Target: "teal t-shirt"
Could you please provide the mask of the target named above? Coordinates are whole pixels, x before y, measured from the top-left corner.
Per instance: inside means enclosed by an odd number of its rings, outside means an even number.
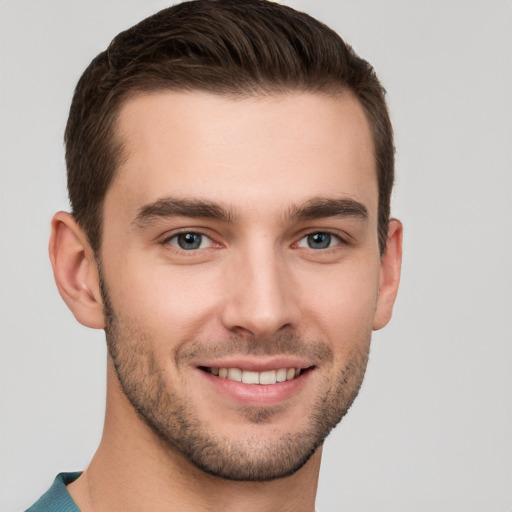
[[[81,512],[67,490],[66,485],[71,483],[78,478],[82,474],[79,472],[72,473],[60,473],[55,479],[51,487],[37,502],[24,512]]]

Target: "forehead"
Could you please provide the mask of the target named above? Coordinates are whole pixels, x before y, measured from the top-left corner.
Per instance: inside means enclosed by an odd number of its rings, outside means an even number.
[[[134,207],[165,196],[194,197],[228,203],[233,206],[274,208],[278,205],[305,201],[312,197],[348,196],[366,203],[371,215],[377,204],[377,186],[375,162],[371,132],[364,112],[358,101],[348,93],[333,95],[294,92],[264,96],[234,99],[226,96],[199,92],[160,92],[140,95],[130,99],[122,106],[118,118],[117,133],[123,144],[124,157],[107,196],[124,196],[124,203],[132,202]]]

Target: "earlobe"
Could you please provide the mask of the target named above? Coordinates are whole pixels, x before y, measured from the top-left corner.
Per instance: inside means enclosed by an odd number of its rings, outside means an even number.
[[[100,292],[98,268],[94,255],[85,235],[72,216],[65,212],[59,212],[52,218],[49,253],[55,279],[59,292],[61,296],[77,320],[87,327],[104,329],[103,305]]]
[[[373,329],[378,330],[384,327],[390,321],[392,314],[393,306],[397,295],[401,272],[402,252],[402,240],[403,228],[401,222],[396,219],[391,219],[389,225],[387,242],[385,251],[381,259],[380,276],[379,293],[376,310],[374,318]]]

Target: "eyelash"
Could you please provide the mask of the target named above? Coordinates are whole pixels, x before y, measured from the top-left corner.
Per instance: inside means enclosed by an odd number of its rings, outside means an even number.
[[[293,245],[306,249],[317,252],[328,252],[336,249],[339,245],[346,244],[346,242],[339,234],[328,231],[316,230],[305,234]],[[306,241],[306,245],[309,241],[308,238],[317,235],[327,235],[329,238],[329,244],[332,242],[337,242],[332,245],[327,246],[329,247],[323,247],[317,248],[306,246],[299,245],[304,241]]]
[[[215,242],[212,237],[198,230],[183,230],[169,236],[162,240],[161,244],[168,247],[168,248],[180,253],[188,253],[191,255],[199,249],[208,249],[215,245],[220,245]],[[210,243],[208,247],[200,247],[193,249],[185,249],[173,244],[172,241],[177,239],[183,235],[195,235],[201,237],[201,245],[206,238]]]
[[[215,240],[210,236],[198,230],[189,230],[180,231],[171,235],[162,240],[161,244],[167,247],[168,249],[184,254],[192,255],[198,252],[199,248],[203,250],[221,246],[221,244],[215,242]],[[292,246],[316,252],[326,253],[337,249],[341,245],[345,245],[349,242],[338,234],[327,230],[313,230],[302,235]],[[185,249],[172,243],[173,240],[177,240],[182,235],[195,235],[201,237],[200,245],[204,242],[204,238],[210,241],[208,247],[198,247],[189,249]],[[308,242],[307,238],[315,235],[327,235],[329,238],[329,243],[333,242],[333,238],[338,241],[333,245],[329,245],[328,247],[318,248],[304,246],[300,246],[301,242],[306,241],[307,244]]]

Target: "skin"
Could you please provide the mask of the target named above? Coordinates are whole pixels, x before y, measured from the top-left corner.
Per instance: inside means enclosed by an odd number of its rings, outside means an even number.
[[[98,451],[84,474],[68,488],[82,511],[203,510],[313,511],[321,454],[321,446],[291,475],[262,482],[235,481],[205,473],[169,441],[162,438],[134,408],[134,397],[122,390],[112,356],[118,350],[118,371],[132,377],[132,395],[142,389],[141,405],[147,404],[158,374],[160,390],[174,399],[153,404],[161,408],[177,401],[219,442],[226,439],[252,460],[262,460],[261,452],[281,453],[283,435],[299,436],[316,424],[312,414],[320,400],[336,409],[338,417],[329,419],[334,425],[353,401],[364,374],[372,329],[381,329],[389,320],[399,284],[402,224],[392,219],[385,253],[381,257],[377,237],[377,181],[370,130],[361,106],[352,96],[291,93],[238,100],[199,92],[187,93],[166,92],[134,97],[122,107],[117,129],[125,142],[125,158],[105,198],[101,267],[104,289],[103,296],[99,284],[100,270],[84,235],[70,215],[60,211],[53,219],[50,254],[59,291],[77,319],[86,326],[108,329],[109,351],[105,429]],[[256,393],[247,387],[247,396],[225,380],[227,392],[197,366],[233,365],[260,368],[294,365],[309,368],[288,393]],[[229,216],[170,214],[169,201],[184,200],[213,202]],[[202,245],[196,250],[181,250],[177,233],[203,233]],[[327,248],[310,247],[313,233],[330,233],[331,241]],[[117,320],[114,326],[104,319],[105,289]],[[319,204],[330,204],[330,209],[310,208]]]

